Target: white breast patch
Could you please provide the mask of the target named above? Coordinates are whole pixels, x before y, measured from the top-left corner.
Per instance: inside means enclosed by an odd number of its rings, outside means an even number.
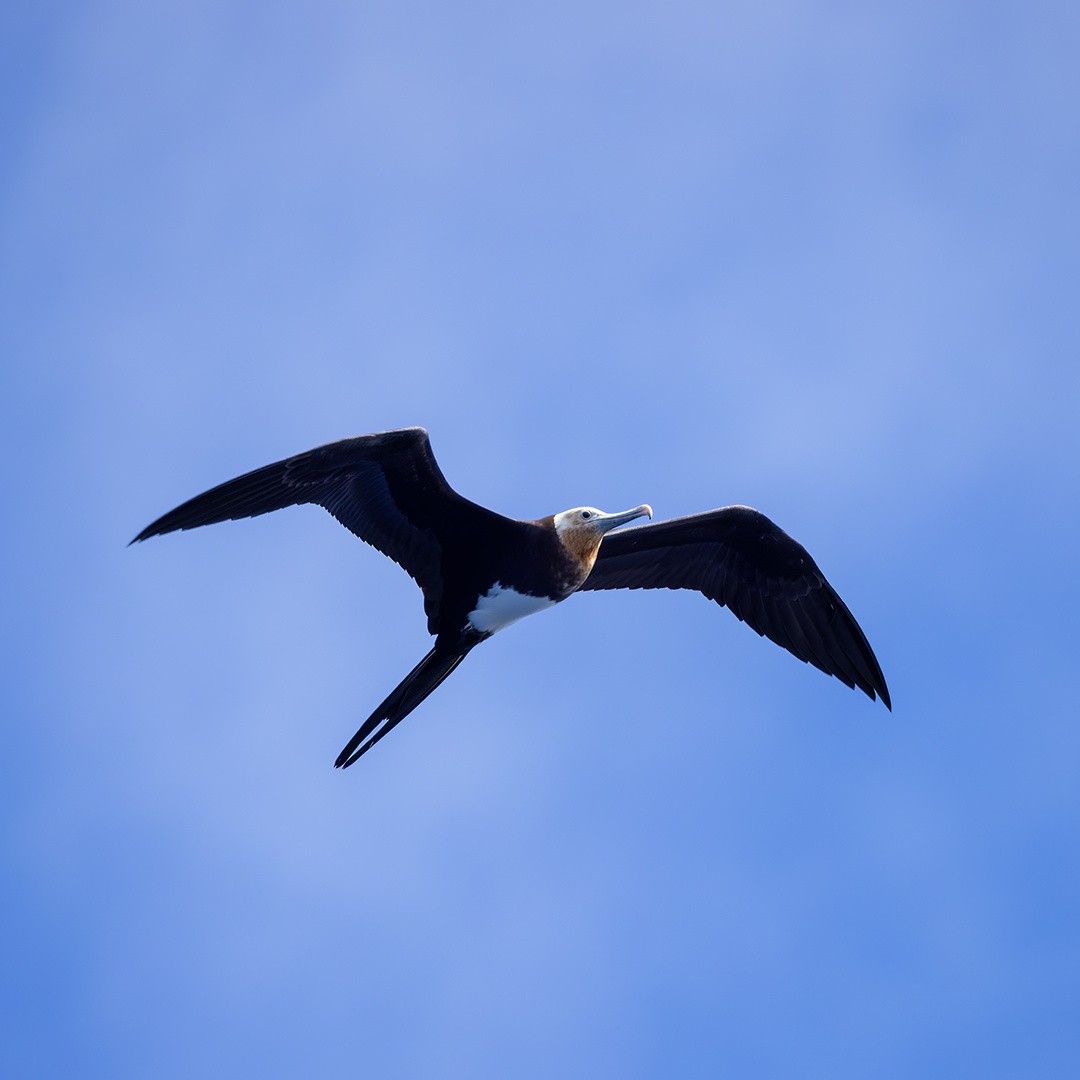
[[[520,593],[509,587],[504,587],[500,582],[496,582],[487,593],[480,598],[475,609],[468,615],[468,621],[471,627],[480,633],[494,633],[527,616],[553,606],[557,601],[547,597],[541,597]]]

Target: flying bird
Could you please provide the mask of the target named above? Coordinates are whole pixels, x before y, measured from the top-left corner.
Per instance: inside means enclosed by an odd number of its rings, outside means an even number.
[[[468,500],[450,488],[433,455],[426,430],[415,426],[337,441],[271,464],[210,489],[152,522],[131,541],[305,504],[321,505],[349,530],[403,567],[421,588],[433,648],[362,724],[334,762],[339,769],[352,765],[410,713],[450,675],[474,647],[519,619],[557,604],[578,591],[618,589],[696,589],[801,660],[892,708],[883,674],[865,635],[805,549],[757,510],[739,505],[613,532],[618,527],[653,513],[648,504],[615,514],[581,506],[532,521],[510,519]]]

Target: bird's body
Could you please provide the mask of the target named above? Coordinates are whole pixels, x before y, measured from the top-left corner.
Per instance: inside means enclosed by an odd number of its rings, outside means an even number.
[[[433,457],[426,432],[420,427],[344,439],[253,471],[190,500],[145,528],[134,540],[307,503],[322,505],[353,533],[401,565],[420,585],[434,647],[357,731],[336,760],[339,767],[351,765],[431,693],[476,645],[523,617],[548,608],[580,590],[623,588],[691,588],[730,608],[741,619],[800,658],[890,704],[884,678],[862,631],[804,549],[764,516],[748,507],[729,507],[686,518],[627,529],[603,539],[611,529],[653,512],[646,504],[616,515],[583,506],[533,521],[516,521],[472,503],[450,488]]]

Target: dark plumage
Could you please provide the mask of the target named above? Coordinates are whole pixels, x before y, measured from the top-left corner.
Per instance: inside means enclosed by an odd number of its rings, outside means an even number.
[[[646,505],[615,515],[584,507],[530,522],[510,519],[464,499],[448,485],[433,457],[426,432],[420,427],[344,439],[258,469],[205,492],[154,521],[131,541],[307,503],[323,506],[353,533],[401,565],[420,585],[434,648],[357,730],[336,761],[338,768],[353,764],[449,676],[472,648],[513,621],[558,602],[578,590],[656,588],[693,589],[731,609],[738,618],[803,660],[892,707],[884,678],[862,630],[804,548],[756,510],[736,506],[605,535],[612,528],[652,512]]]
[[[759,511],[743,506],[733,506],[614,533],[603,542],[594,568],[580,589],[692,589],[726,607],[754,630],[852,688],[859,687],[873,700],[876,693],[891,711],[891,702],[885,681],[871,647],[851,613],[804,548]]]

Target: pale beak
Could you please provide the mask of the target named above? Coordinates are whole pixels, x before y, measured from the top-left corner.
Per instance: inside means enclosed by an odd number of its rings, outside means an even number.
[[[604,532],[641,517],[647,517],[651,519],[653,515],[652,509],[647,503],[633,509],[619,513],[605,514],[596,519],[596,525]]]

